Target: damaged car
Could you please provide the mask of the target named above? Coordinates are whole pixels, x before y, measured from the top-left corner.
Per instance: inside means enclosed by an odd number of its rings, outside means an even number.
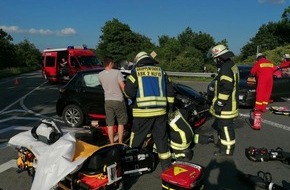
[[[103,69],[94,69],[90,70],[80,71],[64,86],[59,89],[60,96],[56,104],[56,112],[58,116],[62,118],[66,125],[73,127],[80,127],[83,125],[89,124],[91,121],[96,120],[105,121],[104,96],[104,92],[102,87],[98,79],[98,75]],[[175,107],[179,109],[185,109],[187,113],[185,117],[189,123],[193,128],[197,128],[203,125],[207,119],[208,115],[208,106],[206,98],[201,94],[195,90],[188,86],[181,84],[177,83],[173,83],[175,91]],[[130,113],[128,113],[130,118]]]

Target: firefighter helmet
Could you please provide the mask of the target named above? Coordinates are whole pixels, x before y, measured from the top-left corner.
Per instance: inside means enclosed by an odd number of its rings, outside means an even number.
[[[153,65],[157,64],[159,63],[145,52],[143,51],[141,52],[140,52],[135,56],[134,61],[136,64],[136,66]]]
[[[256,59],[257,61],[261,59],[262,58],[266,58],[266,57],[263,53],[259,53],[256,55]]]
[[[264,56],[262,53],[257,53],[256,58]]]
[[[215,46],[211,49],[211,54],[213,58],[219,57],[220,56],[230,51],[224,46],[225,45],[220,44]]]
[[[139,52],[135,57],[134,62],[137,63],[142,59],[147,57],[148,58],[149,57],[147,53],[143,51]]]
[[[283,57],[285,59],[290,59],[290,55],[288,54],[284,54]]]

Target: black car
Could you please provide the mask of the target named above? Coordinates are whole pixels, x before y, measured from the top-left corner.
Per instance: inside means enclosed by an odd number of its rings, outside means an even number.
[[[238,66],[240,74],[239,93],[239,105],[241,106],[252,107],[255,105],[256,94],[256,90],[255,85],[247,85],[247,80],[250,75],[250,71],[253,67],[249,65],[240,65]],[[288,73],[287,73],[290,68],[286,68],[284,67],[282,68],[276,67],[273,74],[273,87],[271,97],[272,100],[278,99],[282,97],[289,97],[290,95],[290,72],[288,76]],[[210,104],[214,96],[214,83],[215,79],[213,80],[212,80],[208,86],[207,91],[207,99]]]
[[[105,120],[104,99],[104,92],[102,87],[98,79],[98,74],[104,69],[92,69],[94,70],[79,71],[64,87],[60,88],[60,97],[57,102],[56,107],[56,112],[58,116],[62,117],[64,121],[68,126],[75,127],[79,127],[85,124],[89,123],[93,120]],[[207,117],[208,105],[206,102],[206,98],[199,93],[193,89],[185,85],[174,83],[175,95],[175,107],[179,109],[183,108],[188,113],[186,117],[193,128],[196,128],[200,126],[205,122]]]

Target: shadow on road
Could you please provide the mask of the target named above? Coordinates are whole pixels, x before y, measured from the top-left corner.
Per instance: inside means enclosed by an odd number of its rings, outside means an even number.
[[[250,186],[239,179],[238,175],[240,171],[237,168],[232,158],[230,157],[221,157],[211,160],[211,161],[207,167],[206,165],[204,180],[205,178],[205,186],[207,190],[246,190],[244,189],[251,190],[255,190],[255,187],[251,186]],[[217,177],[217,181],[207,181],[209,180],[211,175],[216,175]]]

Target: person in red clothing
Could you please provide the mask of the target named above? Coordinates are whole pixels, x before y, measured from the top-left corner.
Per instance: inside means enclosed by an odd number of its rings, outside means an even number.
[[[287,77],[290,76],[290,55],[288,54],[284,54],[282,58],[282,61],[279,66],[280,67],[282,68],[282,75],[283,77]]]
[[[290,62],[290,55],[288,54],[284,54],[282,58],[282,62],[280,63],[280,67],[289,67],[290,65],[289,66]]]
[[[274,64],[266,58],[266,56],[261,53],[258,53],[257,56],[256,61],[252,69],[251,70],[251,75],[256,77],[257,84],[256,91],[256,100],[254,110],[254,119],[252,124],[252,128],[255,130],[260,130],[261,128],[261,117],[262,113],[266,111],[266,108],[270,99],[271,94],[272,92],[273,80],[273,76]]]

